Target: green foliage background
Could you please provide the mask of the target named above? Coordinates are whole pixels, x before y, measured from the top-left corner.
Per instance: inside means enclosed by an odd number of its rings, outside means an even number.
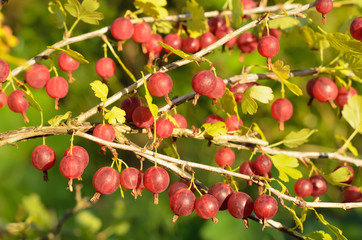
[[[195,213],[187,217],[180,217],[176,224],[171,224],[172,213],[168,205],[167,193],[161,194],[159,206],[153,205],[152,195],[146,191],[135,201],[128,190],[123,200],[119,192],[101,198],[97,204],[69,219],[64,225],[60,235],[56,239],[224,239],[288,239],[287,235],[269,228],[262,232],[260,224],[250,221],[250,229],[246,231],[241,221],[233,218],[226,212],[218,212],[219,223],[215,225],[210,221],[200,219]],[[34,239],[50,230],[67,211],[75,206],[74,194],[66,190],[67,180],[60,174],[57,164],[49,173],[50,181],[45,184],[42,180],[42,173],[34,169],[30,160],[31,151],[43,141],[39,138],[0,148],[0,240],[2,229],[24,230],[29,239]],[[288,90],[285,95],[293,102],[295,112],[292,119],[288,121],[284,132],[279,132],[276,121],[270,117],[270,105],[259,104],[259,112],[252,116],[241,115],[244,125],[248,126],[255,121],[260,125],[270,143],[279,141],[290,131],[305,128],[318,129],[308,143],[299,148],[302,151],[333,151],[340,146],[333,136],[337,134],[347,138],[354,131],[344,120],[338,118],[338,113],[329,106],[315,101],[311,107],[307,106],[308,97],[305,91],[305,86],[309,78],[296,77],[291,80],[302,88],[304,96],[296,97]],[[53,19],[47,9],[47,1],[39,0],[11,0],[2,8],[5,17],[4,24],[10,25],[20,42],[10,54],[20,58],[29,59],[35,56],[48,46],[62,39],[63,31],[56,28]],[[47,121],[55,115],[71,111],[74,117],[98,103],[88,83],[98,79],[94,69],[97,59],[104,56],[100,37],[72,44],[71,48],[83,54],[90,64],[81,66],[73,73],[76,80],[71,86],[67,97],[61,101],[61,110],[54,111],[54,100],[49,98],[43,90],[32,90],[36,99],[44,109],[44,119]],[[294,70],[312,67],[320,65],[319,52],[310,50],[302,40],[297,28],[282,32],[281,49],[275,60],[280,58]],[[246,56],[243,64],[238,61],[240,52],[235,48],[232,53],[222,52],[220,47],[215,52],[207,56],[213,63],[220,77],[225,78],[241,73],[243,67],[251,64],[265,65],[265,60],[256,52]],[[359,239],[362,219],[361,209],[350,210],[326,209],[320,211],[329,222],[340,228],[349,239]],[[99,154],[100,145],[76,137],[75,143],[87,149],[90,156],[90,163],[83,175],[83,185],[82,194],[89,197],[93,195],[92,177],[97,168],[111,164],[111,156]],[[215,165],[213,158],[218,146],[209,147],[206,141],[180,138],[177,142],[181,159]],[[116,17],[123,15],[126,9],[134,10],[132,1],[102,0],[100,10],[105,17],[98,26],[80,23],[74,31],[75,36],[111,24]],[[177,108],[178,112],[186,116],[189,128],[193,125],[200,127],[206,116],[217,111],[209,99],[201,98],[195,108],[190,101]],[[343,32],[347,29],[344,24],[362,13],[354,6],[346,6],[341,9],[334,9],[328,16],[327,24],[321,27],[328,32]],[[169,73],[174,80],[174,95],[180,96],[191,91],[190,81],[193,75],[206,65],[189,64]],[[128,41],[120,55],[129,69],[139,78],[146,60],[141,51],[141,47],[132,41]],[[0,109],[0,133],[25,126],[22,117],[6,108]],[[70,136],[54,136],[46,138],[46,143],[56,151],[58,163],[70,142]],[[110,79],[109,84],[111,90],[110,95],[133,83],[119,66],[116,75]],[[208,186],[224,179],[217,174],[196,170],[196,176]],[[322,224],[318,223],[313,214],[309,214],[305,223],[305,234],[320,229],[327,231]],[[342,202],[341,190],[330,185],[327,194],[320,199],[324,201]],[[274,219],[292,228],[294,224],[291,214],[281,207]],[[321,159],[314,161],[316,165],[328,173],[340,163],[332,160]],[[220,9],[225,1],[213,0],[199,0],[205,11]],[[186,1],[181,1],[169,1],[168,6],[169,14],[181,13]],[[132,153],[119,151],[120,157],[130,165],[139,167],[139,161]],[[40,124],[40,114],[31,107],[27,112],[30,122],[27,126],[35,126]],[[245,191],[255,199],[258,195],[256,186],[250,187],[243,181],[239,181],[241,191]],[[264,80],[259,82],[273,88],[275,98],[280,97],[280,85],[271,80]],[[250,157],[250,151],[235,151],[237,157],[235,167]],[[306,13],[320,26],[321,16],[312,8]],[[336,56],[332,49],[325,52],[325,63]],[[361,136],[359,134],[352,143],[361,151]],[[131,136],[132,140],[145,144],[145,136]],[[360,94],[362,90],[361,84],[353,82],[353,86]],[[153,99],[160,107],[165,104],[164,99]],[[101,121],[101,115],[90,118],[91,122]],[[301,165],[304,178],[308,176],[308,170]],[[255,67],[252,72],[264,72],[266,69]],[[294,181],[287,184],[292,194]],[[172,181],[178,180],[177,176],[171,174]],[[42,61],[45,65],[50,66],[50,61]],[[31,224],[24,228],[23,221]],[[17,77],[23,80],[23,73]],[[274,177],[279,173],[272,171]],[[19,239],[20,234],[12,239]],[[305,200],[313,201],[311,197]],[[170,61],[176,58],[170,57]]]

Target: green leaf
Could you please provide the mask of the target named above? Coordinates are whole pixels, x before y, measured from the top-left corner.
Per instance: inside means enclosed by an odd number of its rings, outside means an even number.
[[[48,4],[48,9],[50,13],[55,15],[56,19],[56,27],[60,29],[64,27],[64,25],[66,18],[66,14],[65,10],[62,5],[60,1],[58,0],[54,0],[56,1],[50,1]]]
[[[164,21],[157,21],[152,24],[152,28],[153,32],[157,32],[162,34],[166,34],[170,33],[173,28],[173,26],[170,22]]]
[[[238,0],[232,0],[231,11],[232,9],[232,21],[236,26],[240,26],[241,24],[242,19],[243,15],[243,6],[242,1]]]
[[[53,225],[52,217],[43,204],[39,195],[33,193],[27,196],[23,197],[22,202],[23,209],[29,214],[29,216],[36,225],[39,230],[50,230]]]
[[[76,214],[75,219],[78,224],[76,225],[80,225],[81,228],[91,232],[92,233],[98,233],[102,226],[102,221],[90,211],[86,210],[84,211],[79,212],[81,213]]]
[[[278,28],[282,30],[288,30],[293,28],[297,26],[302,26],[307,24],[307,20],[306,22],[305,19],[301,18],[287,17],[282,17],[284,18],[275,19],[268,22],[269,27],[272,28]]]
[[[249,87],[244,93],[242,103],[241,101],[242,110],[243,114],[248,114],[252,115],[256,113],[257,112],[258,106],[254,99],[253,100],[250,96],[250,92],[248,91]]]
[[[212,123],[207,123],[202,125],[202,127],[206,133],[208,135],[213,137],[221,135],[227,134],[227,131],[225,122],[218,122],[211,124]]]
[[[353,55],[357,57],[361,57],[362,53],[362,43],[359,41],[350,38],[347,34],[339,33],[330,33],[327,35],[327,39],[332,47],[339,51],[343,53],[347,53]]]
[[[353,76],[353,74],[351,74],[347,77],[350,77],[354,80],[359,82],[362,83],[362,59],[360,56],[356,56],[351,54],[346,53],[344,56],[345,61],[348,63],[349,67],[349,69],[353,71],[353,73],[357,76]]]
[[[172,47],[160,41],[158,41],[158,44],[162,46],[164,48],[169,50],[173,53],[184,59],[185,59],[197,62],[201,60],[200,59],[191,55],[190,55],[186,53],[181,50],[175,49]]]
[[[69,14],[76,18],[79,16],[80,12],[81,5],[80,4],[78,0],[68,0],[68,4],[67,2],[64,6],[65,8],[69,13]]]
[[[296,227],[300,229],[301,231],[302,233],[303,231],[303,224],[301,220],[297,215],[294,209],[287,207],[289,206],[284,205],[284,209],[285,207],[292,215],[296,225]]]
[[[250,92],[249,93],[249,96],[254,99],[259,101],[265,104],[268,104],[269,102],[269,101],[273,100],[274,96],[272,92],[273,92],[271,88],[266,86],[259,86],[253,85],[255,86],[249,87],[246,91]]]
[[[102,102],[103,102],[107,101],[108,89],[107,85],[98,80],[91,82],[90,84],[94,92],[96,97],[100,98]]]
[[[125,116],[126,114],[124,110],[119,108],[115,106],[113,106],[111,110],[104,115],[104,117],[107,121],[108,119],[109,124],[114,125],[118,123],[122,124],[123,123],[125,122]]]
[[[313,232],[312,232],[306,235],[306,240],[333,240],[331,236],[327,233],[326,233],[323,231],[315,231]]]
[[[278,154],[270,157],[272,161],[274,166],[278,169],[279,173],[279,179],[280,179],[285,182],[288,182],[290,177],[294,179],[298,179],[302,177],[303,176],[301,172],[297,169],[294,169],[299,166],[299,164],[298,160],[294,157],[288,156],[284,154]]]
[[[47,48],[58,50],[65,53],[75,60],[79,62],[80,63],[85,64],[89,64],[89,61],[85,59],[83,55],[78,52],[75,51],[71,49],[64,49],[52,46],[47,46]]]
[[[284,65],[284,62],[280,60],[277,60],[276,62],[272,64],[272,70],[277,76],[281,81],[285,80],[289,78],[290,70],[290,66],[288,65]]]
[[[329,43],[327,40],[326,36],[318,32],[316,32],[311,28],[307,26],[304,26],[299,29],[302,36],[310,49],[315,50],[324,49],[329,47]]]
[[[72,112],[70,111],[66,112],[65,114],[61,115],[57,115],[48,121],[48,122],[51,126],[52,127],[58,126],[63,120],[68,120],[72,114]]]
[[[168,16],[168,12],[166,8],[163,7],[167,5],[167,1],[163,0],[135,0],[134,3],[135,8],[136,8],[142,11],[144,14],[157,19],[162,19]]]
[[[349,171],[350,170],[346,167],[341,167],[336,170],[328,174],[325,174],[324,177],[327,181],[333,185],[340,186],[346,186],[348,185],[341,182],[345,182],[350,177],[354,175]]]
[[[95,11],[99,8],[99,4],[98,0],[84,0],[81,5],[78,0],[68,0],[68,4],[65,4],[65,9],[74,17],[81,20],[82,21],[89,24],[99,24],[99,20],[102,20],[104,17],[102,13]]]
[[[22,85],[21,84],[20,89],[22,89],[25,94],[24,96],[27,101],[28,99],[29,104],[33,107],[40,112],[43,112],[43,110],[39,103],[35,100],[33,95],[30,90],[26,85]]]
[[[313,130],[306,128],[304,128],[297,132],[293,131],[288,134],[282,141],[284,145],[290,148],[294,148],[305,143],[306,142],[308,142],[308,138],[314,133],[318,131],[319,130],[313,129]]]
[[[147,82],[145,79],[144,84],[145,91],[146,93],[145,98],[148,106],[151,112],[151,113],[155,119],[158,115],[158,106],[152,103],[153,101],[152,97],[149,92],[147,84]]]
[[[350,141],[347,145],[347,149],[355,156],[357,157],[358,155],[359,154],[357,149],[353,146],[351,142]],[[338,135],[335,135],[335,139],[337,139],[342,140],[343,144],[348,140],[342,136]]]
[[[303,93],[301,89],[297,85],[286,80],[283,81],[283,82],[288,88],[288,89],[296,95],[299,96],[303,95]]]
[[[100,4],[97,0],[83,0],[82,4],[81,5],[82,8],[88,12],[93,12],[97,10],[99,8]]]
[[[191,37],[196,38],[202,35],[206,30],[205,18],[204,11],[203,7],[198,4],[195,0],[187,0],[186,5],[186,10],[190,13],[191,17],[191,18],[187,20],[187,25],[188,33],[189,31]]]
[[[362,96],[358,95],[354,95],[349,99],[347,104],[343,106],[342,115],[346,121],[350,124],[352,128],[356,130],[360,133],[362,134]]]
[[[342,230],[341,230],[333,225],[332,225],[325,220],[323,215],[318,213],[314,208],[311,208],[315,213],[319,221],[326,226],[336,235],[337,239],[338,240],[347,240],[347,238],[343,235]]]
[[[238,113],[237,104],[233,94],[227,87],[224,94],[221,98],[217,99],[217,107],[222,110],[226,113],[231,115],[235,115],[239,117]]]

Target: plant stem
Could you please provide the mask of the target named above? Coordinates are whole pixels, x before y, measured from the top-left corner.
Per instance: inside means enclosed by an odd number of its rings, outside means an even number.
[[[341,153],[345,151],[348,145],[357,134],[359,132],[356,128],[354,131],[347,140],[344,144],[337,152]]]

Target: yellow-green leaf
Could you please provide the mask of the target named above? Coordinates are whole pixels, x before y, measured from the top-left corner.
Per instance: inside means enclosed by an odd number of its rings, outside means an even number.
[[[83,55],[78,52],[75,51],[71,49],[64,49],[52,46],[47,46],[47,48],[58,50],[67,54],[68,55],[72,58],[80,63],[84,64],[88,64],[90,62],[86,60]]]
[[[359,154],[357,149],[353,146],[351,142],[350,141],[347,145],[347,149],[355,156],[357,157],[358,155]],[[343,144],[348,140],[344,137],[339,135],[335,135],[335,138],[340,140],[344,143]]]
[[[349,171],[350,170],[346,167],[341,167],[336,170],[328,174],[325,174],[324,177],[327,181],[333,185],[342,186],[348,186],[345,184],[341,182],[343,182],[347,181],[349,178],[350,177],[354,175]]]
[[[62,121],[67,120],[69,119],[72,114],[72,112],[70,111],[66,112],[65,114],[61,115],[57,115],[48,121],[48,123],[52,126],[50,127],[58,126]]]
[[[297,18],[289,16],[287,17],[285,17],[277,19],[272,20],[268,22],[270,28],[278,28],[282,30],[287,30],[293,28],[297,26],[302,26],[307,24],[307,22],[305,19],[301,18]]]
[[[251,93],[247,89],[244,93],[243,99],[241,103],[242,107],[242,111],[244,114],[248,114],[252,115],[256,113],[258,108],[258,106],[254,99],[251,98],[249,94]]]
[[[290,148],[294,148],[305,143],[306,142],[308,142],[308,138],[314,133],[318,131],[319,130],[313,129],[313,130],[306,128],[304,128],[297,132],[293,131],[288,134],[282,141],[284,145]]]
[[[318,50],[322,48],[324,49],[329,47],[329,43],[327,40],[326,36],[318,32],[316,32],[311,28],[307,26],[303,26],[305,27],[300,28],[300,31],[302,36],[306,42],[309,48],[313,50]]]
[[[354,95],[349,99],[347,104],[343,106],[342,115],[346,121],[350,124],[352,128],[356,130],[360,133],[362,134],[362,96],[358,95]]]
[[[190,55],[186,53],[181,50],[175,49],[173,47],[166,44],[160,41],[158,41],[158,44],[162,46],[163,48],[167,49],[173,53],[184,59],[185,59],[197,62],[201,60],[200,59],[191,55]]]
[[[300,229],[301,231],[302,233],[303,231],[303,224],[301,220],[297,215],[294,209],[287,207],[289,206],[284,205],[284,209],[285,207],[292,215],[296,225],[296,227]]]
[[[125,122],[125,116],[126,114],[124,110],[119,108],[115,106],[113,106],[111,110],[104,115],[104,117],[107,121],[108,119],[109,124],[114,125],[118,123],[122,124],[123,123]]]
[[[348,53],[356,56],[361,57],[362,53],[362,42],[352,39],[346,34],[340,33],[330,33],[327,35],[327,39],[332,47],[344,53]]]
[[[203,7],[198,4],[195,0],[187,0],[186,5],[186,10],[190,13],[191,17],[192,18],[187,20],[187,27],[191,37],[196,38],[202,35],[206,30],[205,18],[204,11]]]
[[[159,19],[162,19],[168,16],[168,12],[166,8],[163,7],[166,6],[167,2],[168,1],[160,0],[155,1],[153,0],[135,0],[134,3],[135,8],[139,9],[140,10],[145,14],[151,17]]]
[[[102,102],[108,101],[107,100],[108,93],[108,89],[107,85],[98,80],[91,82],[90,84],[94,92],[96,97],[100,98]]]
[[[258,132],[262,140],[267,141],[265,136],[261,129],[257,123],[253,122],[252,124],[253,126],[253,130],[257,132],[257,134]]]
[[[283,82],[288,88],[288,89],[296,95],[299,96],[303,95],[303,93],[301,89],[297,85],[286,80],[283,80]]]
[[[276,62],[272,64],[272,70],[277,76],[280,80],[285,80],[289,78],[290,70],[290,66],[288,65],[284,65],[284,62],[280,60],[277,60]]]
[[[274,166],[278,169],[279,173],[279,179],[280,179],[285,182],[288,182],[290,177],[294,179],[298,179],[302,177],[303,176],[301,172],[297,169],[296,169],[299,165],[299,164],[298,160],[294,157],[285,155],[286,154],[278,154],[270,157],[272,161]]]
[[[80,4],[78,0],[68,0],[68,2],[64,5],[65,9],[69,12],[69,14],[76,18],[79,16],[80,12],[81,5]]]
[[[245,91],[248,92],[250,97],[261,102],[265,104],[269,103],[269,101],[273,100],[274,96],[272,92],[273,92],[271,88],[266,86],[259,86],[255,85],[251,87],[250,87]]]
[[[146,93],[145,98],[148,106],[151,112],[151,113],[155,119],[158,115],[158,106],[152,103],[153,101],[152,97],[149,92],[147,84],[147,82],[145,79],[144,84],[145,91]]]
[[[239,26],[241,25],[241,21],[243,16],[243,6],[242,1],[238,0],[232,0],[232,9],[231,7],[232,13],[232,21],[234,25]]]
[[[221,98],[217,99],[217,107],[225,112],[231,115],[235,115],[239,117],[238,113],[237,104],[233,94],[227,87],[224,94]]]
[[[306,235],[306,240],[333,240],[331,236],[327,233],[326,233],[323,231],[314,231]]]
[[[202,125],[202,127],[206,133],[208,135],[213,137],[226,134],[227,132],[226,126],[225,122],[220,122],[222,121],[211,124],[212,123],[206,123]]]
[[[314,212],[320,222],[326,226],[336,235],[337,239],[338,240],[347,240],[347,239],[343,234],[342,230],[341,230],[335,226],[330,224],[330,223],[326,221],[323,215],[319,213],[313,208],[311,208]]]
[[[29,104],[33,107],[40,112],[43,112],[43,110],[38,102],[35,100],[33,95],[29,88],[25,85],[21,85],[20,88],[21,89],[22,89],[25,94],[24,96],[27,101],[28,99]]]
[[[63,7],[63,6],[59,0],[54,0],[56,1],[50,1],[48,4],[48,9],[50,13],[55,15],[56,19],[56,24],[57,28],[62,28],[64,27],[64,23],[66,18],[66,13],[64,8]]]
[[[83,1],[81,5],[82,8],[88,12],[93,12],[97,10],[99,8],[100,4],[98,1],[99,0],[83,0]]]
[[[152,24],[152,28],[153,32],[157,32],[162,34],[166,34],[170,33],[173,28],[173,26],[170,22],[164,21],[157,21]]]

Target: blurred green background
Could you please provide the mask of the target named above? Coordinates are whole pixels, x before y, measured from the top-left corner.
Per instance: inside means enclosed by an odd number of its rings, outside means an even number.
[[[102,196],[99,202],[90,208],[80,212],[65,222],[60,234],[54,239],[230,239],[290,239],[287,235],[269,228],[261,232],[261,225],[250,220],[250,230],[245,229],[241,221],[233,218],[226,212],[218,212],[219,223],[214,225],[212,221],[202,220],[194,213],[186,217],[180,217],[176,224],[171,224],[173,214],[169,208],[167,192],[160,195],[160,205],[154,206],[152,194],[146,191],[135,201],[128,190],[123,200],[119,192],[106,196]],[[33,168],[30,159],[31,152],[37,145],[42,144],[42,138],[1,147],[0,152],[0,239],[38,238],[54,227],[67,211],[75,206],[75,195],[66,190],[67,181],[60,173],[57,164],[49,172],[50,181],[46,183],[42,181],[42,173]],[[291,80],[302,88],[304,93],[303,97],[297,97],[287,90],[286,97],[292,101],[294,106],[294,115],[285,125],[285,132],[279,132],[276,121],[270,117],[270,105],[259,104],[259,111],[254,116],[242,115],[239,104],[239,112],[246,127],[255,121],[260,125],[270,143],[279,141],[290,131],[305,128],[318,129],[308,143],[298,149],[302,151],[335,151],[341,144],[334,139],[334,135],[348,137],[352,130],[345,120],[338,118],[338,112],[327,105],[314,101],[311,107],[307,106],[308,97],[305,91],[305,86],[310,77],[303,78],[298,77]],[[20,42],[9,54],[24,59],[30,59],[63,37],[63,31],[55,27],[54,18],[48,11],[48,1],[40,0],[11,0],[3,8],[4,20],[3,25],[9,25]],[[70,87],[67,97],[60,101],[61,110],[54,111],[54,100],[48,97],[44,89],[31,91],[44,110],[45,122],[57,114],[63,114],[67,111],[72,111],[72,116],[76,116],[97,104],[98,100],[94,96],[89,83],[99,78],[96,74],[94,68],[96,61],[103,56],[102,42],[99,37],[73,44],[71,48],[83,54],[90,63],[79,67],[72,75],[77,79]],[[298,28],[283,31],[280,42],[281,50],[273,60],[281,59],[294,70],[318,66],[321,64],[318,51],[311,51],[302,40]],[[245,66],[254,65],[265,65],[265,59],[255,52],[246,56],[243,63],[238,62],[240,51],[235,47],[232,53],[222,52],[220,48],[206,57],[213,62],[219,76],[225,78],[240,74]],[[328,209],[320,211],[329,222],[340,228],[348,239],[360,239],[362,216],[362,209],[347,210]],[[88,150],[90,157],[90,163],[83,175],[83,196],[91,197],[95,191],[92,185],[92,176],[99,167],[111,165],[111,157],[109,153],[105,156],[99,153],[100,148],[98,144],[76,137],[75,144],[80,145]],[[219,146],[208,147],[208,142],[190,139],[178,139],[177,146],[182,159],[216,166],[213,157]],[[81,23],[75,28],[74,35],[82,34],[111,24],[115,18],[124,14],[127,9],[135,10],[132,1],[103,0],[99,10],[105,15],[99,26]],[[217,113],[225,117],[222,112],[218,112],[209,99],[202,97],[195,108],[190,101],[178,107],[177,111],[186,117],[189,129],[192,125],[200,127],[208,114]],[[180,96],[191,91],[190,81],[193,75],[201,69],[207,69],[207,65],[202,63],[200,67],[193,63],[169,72],[174,81],[173,96]],[[143,56],[140,45],[128,40],[120,55],[127,67],[139,78],[147,59]],[[361,14],[355,6],[346,6],[328,13],[327,24],[321,27],[328,32],[340,32],[344,23]],[[0,109],[0,132],[21,128],[24,124],[20,114],[15,114],[6,107]],[[58,163],[65,150],[70,144],[70,136],[53,136],[46,139],[46,143],[56,151]],[[110,95],[133,83],[119,66],[116,75],[109,80]],[[197,177],[207,186],[224,179],[219,175],[195,169]],[[329,231],[317,221],[311,212],[306,219],[304,233],[320,230]],[[329,186],[328,193],[320,198],[324,201],[343,202],[340,188]],[[295,227],[291,214],[279,205],[280,209],[274,219],[290,227]],[[319,159],[314,163],[326,172],[332,171],[339,163],[333,160]],[[220,9],[225,1],[213,0],[199,0],[206,11]],[[121,158],[131,166],[139,167],[139,160],[130,152],[118,151]],[[169,14],[182,13],[186,1],[168,1]],[[30,122],[25,126],[36,126],[40,124],[40,114],[32,107],[27,112]],[[246,191],[254,200],[258,195],[256,186],[249,187],[244,181],[239,181],[241,191]],[[275,98],[280,97],[280,85],[272,80],[264,80],[259,82],[274,89]],[[250,157],[250,151],[235,151],[237,157],[234,168]],[[321,16],[312,8],[306,13],[320,26]],[[361,137],[359,134],[352,142],[358,150],[362,150]],[[325,63],[332,59],[336,54],[329,48],[325,53]],[[132,136],[132,140],[141,144],[145,143],[145,136]],[[308,177],[308,169],[301,164],[300,168],[304,177]],[[101,114],[89,119],[90,122],[101,122]],[[1,235],[5,229],[10,230],[19,235]],[[353,82],[353,86],[360,94],[362,89],[359,83]],[[265,68],[255,67],[250,72],[265,72]],[[159,107],[165,104],[164,100],[154,98]],[[287,184],[292,196],[294,180]],[[75,18],[68,15],[68,27]],[[178,180],[177,176],[170,174],[172,182]],[[50,66],[50,60],[45,60],[40,63]],[[278,176],[277,170],[273,169],[272,176]],[[284,1],[268,1],[270,5]],[[17,77],[23,81],[23,72]],[[168,61],[173,61],[177,57],[171,56]],[[66,73],[61,72],[62,77],[67,77]],[[115,105],[119,107],[120,100]],[[146,163],[146,168],[152,164]],[[307,201],[313,200],[310,196]]]

